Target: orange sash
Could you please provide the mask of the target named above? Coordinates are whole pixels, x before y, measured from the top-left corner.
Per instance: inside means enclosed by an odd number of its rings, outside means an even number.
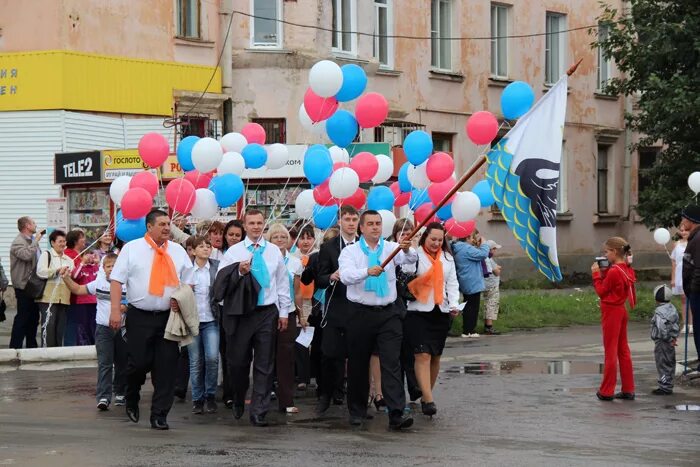
[[[314,292],[314,284],[313,282],[307,285],[301,283],[301,290],[302,298],[306,300],[311,300],[313,296]],[[302,266],[306,267],[309,261],[309,255],[302,255],[301,258]]]
[[[431,263],[431,267],[423,274],[419,276],[408,284],[408,289],[419,302],[424,303],[428,303],[429,296],[432,289],[433,297],[435,305],[441,305],[444,300],[444,274],[440,250],[435,259],[423,248],[426,257]]]
[[[144,237],[147,243],[153,248],[155,252],[149,282],[149,293],[155,296],[163,297],[165,286],[176,287],[179,285],[179,281],[174,263],[167,251],[167,240],[160,248],[147,233]]]

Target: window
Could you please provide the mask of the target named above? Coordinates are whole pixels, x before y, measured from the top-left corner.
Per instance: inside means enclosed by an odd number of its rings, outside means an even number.
[[[597,171],[597,213],[608,213],[608,178],[609,154],[611,146],[598,144]]]
[[[560,32],[566,30],[565,22],[566,18],[563,14],[547,13],[546,18],[545,53],[545,83],[550,84],[556,83],[559,79],[563,72],[562,67],[565,61],[565,35]]]
[[[374,0],[375,12],[375,31],[373,55],[379,61],[380,67],[393,68],[393,39],[386,37],[393,34],[393,19],[392,0]]]
[[[491,75],[498,77],[507,77],[508,73],[507,65],[508,59],[508,46],[507,42],[508,28],[508,7],[503,5],[499,5],[491,4]]]
[[[356,0],[332,0],[332,49],[337,52],[342,52],[351,54],[355,54],[357,48],[356,41],[356,37],[353,33],[356,29]]]
[[[638,193],[640,193],[650,186],[651,186],[653,182],[648,175],[647,171],[652,168],[661,149],[652,147],[650,148],[639,148],[638,151],[639,162],[638,167]]]
[[[565,141],[562,141],[561,157],[559,171],[559,180],[557,190],[557,213],[564,213],[568,212],[568,200],[566,187],[567,177],[567,160],[565,148]]]
[[[218,130],[218,123],[216,120],[212,120],[206,117],[185,115],[181,117],[180,133],[179,137],[181,139],[191,135],[201,137],[211,137],[216,138],[220,136]]]
[[[200,0],[177,0],[177,36],[187,38],[200,38]]]
[[[605,57],[602,49],[598,46],[597,79],[597,91],[603,91],[607,83],[611,76],[611,61],[609,57]],[[598,30],[598,41],[601,42],[606,40],[609,34],[609,25],[605,24],[599,23]]]
[[[431,5],[431,65],[436,68],[446,70],[452,69],[451,62],[451,41],[447,38],[451,37],[452,32],[451,29],[451,0],[432,0]]]
[[[282,24],[280,21],[282,14],[282,7],[281,0],[251,0],[252,4],[253,18],[251,18],[251,46],[256,47],[276,47],[278,48],[282,46]]]
[[[405,138],[411,131],[420,130],[425,130],[425,126],[420,124],[408,122],[396,121],[386,121],[382,124],[374,128],[374,141],[388,143],[392,146],[397,146],[402,145]]]
[[[286,142],[286,119],[282,118],[258,118],[251,121],[259,124],[264,128],[266,135],[266,144],[280,143],[285,144]]]
[[[433,132],[432,135],[433,146],[435,152],[443,152],[452,153],[453,147],[453,138],[454,134],[450,133]]]

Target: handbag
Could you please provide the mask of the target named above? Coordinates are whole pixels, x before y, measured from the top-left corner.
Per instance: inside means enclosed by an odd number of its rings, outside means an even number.
[[[25,294],[31,298],[36,299],[40,298],[43,294],[47,283],[47,279],[42,278],[37,275],[36,268],[31,274],[28,281],[23,290]],[[47,267],[50,266],[51,260],[51,254],[47,250],[48,258],[48,262]]]
[[[4,296],[4,292],[0,292],[0,322],[6,321],[6,317],[5,312],[7,308],[6,301],[5,303]]]
[[[417,259],[415,265],[415,269],[412,273],[404,271],[401,266],[397,266],[396,271],[396,280],[397,294],[405,303],[409,301],[415,301],[416,299],[413,295],[409,290],[408,286],[410,282],[417,278],[418,274],[418,265],[419,259]]]

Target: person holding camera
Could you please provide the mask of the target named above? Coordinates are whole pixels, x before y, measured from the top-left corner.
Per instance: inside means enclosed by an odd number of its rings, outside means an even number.
[[[630,244],[622,237],[611,237],[604,244],[605,257],[597,258],[591,267],[595,291],[600,298],[602,335],[605,355],[603,378],[597,394],[598,400],[609,401],[614,399],[635,400],[633,369],[627,334],[628,313],[624,303],[628,301],[633,309],[636,302],[635,285],[636,277],[631,265],[632,256]],[[620,367],[621,392],[615,393],[618,362]]]

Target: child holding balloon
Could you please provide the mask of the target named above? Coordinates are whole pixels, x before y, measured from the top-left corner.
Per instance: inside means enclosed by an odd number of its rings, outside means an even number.
[[[690,316],[686,316],[685,310],[686,308],[686,298],[683,291],[683,258],[688,241],[689,231],[685,225],[681,224],[678,234],[679,238],[670,255],[672,264],[671,278],[672,294],[681,297],[681,313],[684,326],[680,334],[685,334],[687,325],[687,332],[691,334],[694,333]]]

